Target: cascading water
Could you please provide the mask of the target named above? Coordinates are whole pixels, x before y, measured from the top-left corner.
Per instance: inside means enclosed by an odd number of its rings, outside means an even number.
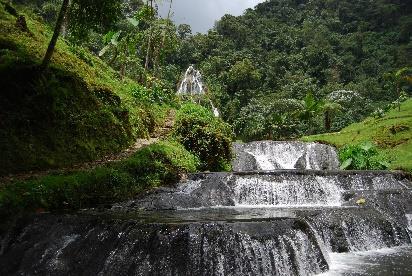
[[[177,94],[186,95],[198,95],[205,94],[205,90],[203,82],[201,73],[197,70],[195,69],[193,65],[190,65],[186,71],[184,75],[184,77],[179,86],[179,88]]]
[[[409,275],[412,258],[411,236],[412,204],[412,185],[406,174],[381,171],[340,171],[335,149],[329,146],[313,143],[265,141],[234,145],[236,157],[233,163],[234,173],[202,173],[190,175],[175,187],[159,188],[136,200],[117,204],[108,210],[85,210],[75,215],[38,215],[22,220],[0,238],[0,275],[52,274],[57,275],[247,275],[312,275],[330,271],[336,274],[353,275],[377,275],[378,268],[401,271],[400,275]],[[359,260],[359,265],[352,265],[353,260]]]
[[[290,142],[260,141],[262,142],[254,142],[246,144],[235,144],[234,147],[237,157],[233,162],[233,171],[273,170],[284,169],[331,170],[340,168],[338,163],[336,150],[332,147],[316,143]]]
[[[204,95],[206,92],[206,90],[200,71],[196,70],[193,65],[190,65],[186,71],[182,80],[179,85],[179,87],[177,93],[179,95],[187,95],[191,96],[198,95]],[[214,106],[212,101],[210,100],[211,109],[215,117],[219,117],[220,113],[218,109]]]

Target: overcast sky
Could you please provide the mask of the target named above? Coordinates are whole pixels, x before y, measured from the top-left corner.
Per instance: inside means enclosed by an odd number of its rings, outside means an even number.
[[[172,8],[173,14],[173,21],[177,24],[185,23],[191,25],[193,33],[200,32],[205,33],[214,26],[215,21],[221,18],[224,14],[241,15],[248,8],[252,8],[259,3],[264,2],[264,0],[173,0],[173,4]],[[159,11],[162,17],[166,17],[168,8],[171,0],[156,1],[162,3],[159,8]]]

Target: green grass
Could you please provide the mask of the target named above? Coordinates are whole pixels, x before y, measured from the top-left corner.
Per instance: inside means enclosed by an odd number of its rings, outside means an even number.
[[[25,32],[16,26],[16,18],[6,11],[0,2],[0,98],[0,175],[35,170],[64,167],[76,163],[92,160],[113,152],[117,152],[126,147],[137,137],[145,137],[164,121],[166,107],[139,99],[133,91],[143,90],[142,86],[127,78],[122,78],[101,60],[83,48],[68,44],[61,38],[58,42],[49,70],[40,74],[36,68],[41,62],[53,31],[31,14],[20,12],[25,16],[30,32]]]
[[[145,147],[126,160],[114,163],[88,171],[81,171],[74,173],[58,175],[50,175],[32,180],[11,183],[0,189],[0,217],[7,218],[24,211],[47,210],[51,211],[62,210],[73,210],[118,202],[130,199],[145,190],[162,185],[174,184],[179,180],[182,174],[196,171],[200,161],[176,142],[164,141]]]
[[[394,170],[404,170],[412,173],[412,98],[402,103],[400,113],[397,108],[391,109],[383,118],[368,118],[362,122],[353,124],[336,133],[332,133],[309,136],[301,138],[304,141],[318,141],[334,145],[340,148],[346,145],[354,145],[366,141],[371,141],[376,145],[380,156],[390,161],[390,168]]]

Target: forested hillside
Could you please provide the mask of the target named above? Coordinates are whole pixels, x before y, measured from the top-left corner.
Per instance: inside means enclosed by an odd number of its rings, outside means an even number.
[[[410,79],[402,81],[393,77],[399,70],[412,65],[412,3],[408,1],[386,0],[375,1],[363,0],[311,0],[270,0],[258,5],[254,10],[248,9],[243,16],[236,17],[229,15],[224,16],[207,35],[196,35],[183,41],[178,53],[171,61],[185,66],[190,63],[197,64],[207,79],[210,89],[222,112],[224,118],[235,126],[236,134],[245,140],[268,138],[286,139],[304,134],[310,134],[340,129],[353,122],[359,121],[379,108],[385,109],[388,103],[398,100],[397,84],[402,87],[398,90],[411,94]]]

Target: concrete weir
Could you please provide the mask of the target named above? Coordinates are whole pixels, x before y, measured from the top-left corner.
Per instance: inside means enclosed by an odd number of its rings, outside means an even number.
[[[205,173],[193,174],[173,187],[164,187],[149,192],[133,200],[116,204],[109,209],[88,209],[75,214],[58,215],[46,214],[30,216],[18,221],[15,226],[1,236],[0,261],[0,275],[311,275],[331,273],[349,275],[375,275],[379,265],[384,269],[393,268],[402,275],[411,275],[410,262],[412,258],[411,242],[412,184],[408,176],[402,173],[382,171],[340,171],[335,149],[329,146],[312,143],[265,141],[234,145],[236,157],[233,163],[234,172],[224,173]],[[351,265],[355,259],[365,263]]]

